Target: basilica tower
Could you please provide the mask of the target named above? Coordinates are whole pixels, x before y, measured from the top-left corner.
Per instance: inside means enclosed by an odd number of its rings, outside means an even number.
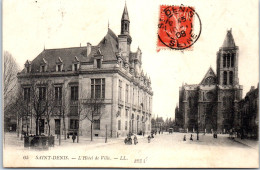
[[[238,73],[238,48],[239,50],[238,46],[235,45],[234,39],[232,34],[232,30],[228,30],[224,41],[222,46],[217,53],[217,70],[218,84],[221,85],[225,85],[223,86],[229,85],[234,86],[239,84]]]

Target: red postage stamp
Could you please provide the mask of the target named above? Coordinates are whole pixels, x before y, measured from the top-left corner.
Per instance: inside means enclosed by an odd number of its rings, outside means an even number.
[[[191,49],[192,45],[197,41],[200,35],[201,31],[201,22],[199,16],[195,11],[196,10],[192,7],[187,7],[182,5],[180,6],[173,6],[161,5],[160,7],[160,11],[158,29],[158,34],[157,51],[160,51],[160,49],[165,48],[169,48],[177,50]]]

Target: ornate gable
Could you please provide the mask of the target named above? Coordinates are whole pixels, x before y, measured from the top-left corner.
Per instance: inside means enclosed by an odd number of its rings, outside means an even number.
[[[217,80],[217,78],[212,68],[210,67],[203,79],[200,84],[203,85],[215,85]]]

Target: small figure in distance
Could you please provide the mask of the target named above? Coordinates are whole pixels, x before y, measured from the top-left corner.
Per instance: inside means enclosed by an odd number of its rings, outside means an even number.
[[[72,138],[74,144],[76,137],[75,133],[74,132]]]
[[[190,140],[193,141],[193,138],[191,133]]]
[[[184,135],[183,141],[186,141],[186,135]]]
[[[148,139],[148,143],[150,143],[151,138],[149,134]]]

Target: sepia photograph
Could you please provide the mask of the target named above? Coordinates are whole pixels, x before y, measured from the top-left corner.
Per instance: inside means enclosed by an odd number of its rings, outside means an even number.
[[[144,0],[76,0],[4,0],[2,6],[2,83],[2,125],[3,167],[8,168],[259,168],[259,2],[255,0],[215,0],[211,1],[173,0],[152,1]]]

